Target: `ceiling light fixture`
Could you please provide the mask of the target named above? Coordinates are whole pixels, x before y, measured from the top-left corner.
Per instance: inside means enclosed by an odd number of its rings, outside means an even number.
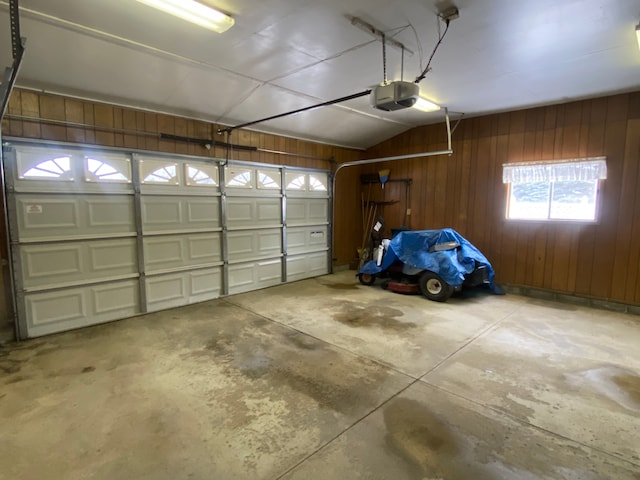
[[[635,31],[636,35],[638,44],[638,48],[640,49],[640,22],[637,26],[636,24]]]
[[[223,33],[236,23],[233,18],[213,8],[194,0],[138,0],[139,2],[155,8],[170,14],[218,33]]]
[[[421,97],[419,97],[415,104],[414,104],[412,108],[425,112],[432,112],[440,110],[441,107],[434,103]]]

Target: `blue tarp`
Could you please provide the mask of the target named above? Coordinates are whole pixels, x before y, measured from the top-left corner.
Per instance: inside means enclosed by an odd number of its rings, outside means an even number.
[[[369,261],[360,269],[359,273],[377,274],[387,269],[397,260],[410,266],[435,272],[445,281],[455,287],[461,285],[464,280],[464,275],[473,272],[477,266],[487,266],[489,283],[493,285],[494,271],[490,263],[479,250],[454,230],[450,228],[436,230],[400,231],[390,242],[379,267],[375,261]],[[461,246],[455,249],[436,252],[429,252],[429,248],[434,245],[448,242],[456,242]]]

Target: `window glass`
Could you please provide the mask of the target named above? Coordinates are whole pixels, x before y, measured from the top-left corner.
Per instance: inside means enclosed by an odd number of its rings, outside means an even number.
[[[312,191],[327,191],[327,176],[319,174],[309,174],[309,189]]]
[[[286,190],[306,190],[306,175],[300,173],[286,172],[286,183],[287,181]]]
[[[533,183],[511,184],[511,194],[509,200],[509,207],[508,218],[515,219],[546,219],[548,215],[550,187],[549,182],[537,182]]]
[[[218,186],[218,167],[213,165],[203,165],[185,164],[186,176],[186,184],[190,186],[196,185],[199,186],[209,186],[211,187]]]
[[[21,158],[19,164],[21,171],[18,178],[27,179],[41,179],[60,180],[73,181],[73,176],[71,169],[71,160],[70,156],[57,156],[35,162],[30,158]]]
[[[177,164],[173,162],[168,162],[160,160],[141,160],[140,164],[142,183],[151,184],[178,185],[179,181],[177,174]]]
[[[555,219],[595,220],[596,216],[596,200],[598,189],[598,180],[592,180],[590,181],[575,181],[553,182],[552,195],[550,213],[550,218]]]
[[[225,172],[225,183],[227,187],[244,188],[253,188],[253,169],[247,169],[227,168]]]
[[[131,181],[131,167],[130,160],[124,157],[85,156],[85,180],[89,182],[102,182],[127,183]]]
[[[280,172],[277,170],[269,170],[259,169],[257,172],[258,188],[263,189],[281,189]]]

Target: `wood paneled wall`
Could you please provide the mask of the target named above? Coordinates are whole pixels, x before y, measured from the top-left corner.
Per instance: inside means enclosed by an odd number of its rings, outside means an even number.
[[[2,120],[2,136],[7,137],[68,142],[82,144],[222,158],[227,154],[223,147],[215,147],[209,150],[199,145],[160,139],[160,133],[225,142],[226,138],[216,133],[220,125],[203,121],[115,106],[15,88],[11,96],[6,117]],[[257,147],[267,150],[287,152],[292,155],[283,155],[269,152],[232,150],[230,159],[280,165],[333,170],[335,163],[357,160],[363,156],[362,151],[245,130],[237,130],[231,136],[228,143]],[[335,265],[347,264],[353,261],[360,236],[359,223],[359,190],[353,186],[358,183],[359,171],[356,167],[341,171],[336,181],[334,226],[335,238],[333,254]],[[7,258],[6,241],[1,235],[0,246],[3,258]],[[6,308],[0,311],[1,317]]]
[[[498,282],[541,288],[559,292],[640,305],[640,117],[640,92],[631,93],[462,120],[453,136],[453,155],[421,158],[342,170],[336,179],[334,265],[353,263],[362,232],[360,208],[362,192],[367,197],[369,187],[359,188],[360,173],[377,174],[380,169],[390,168],[392,179],[411,178],[410,215],[406,217],[406,192],[404,183],[388,183],[384,190],[375,184],[371,186],[371,200],[398,202],[382,208],[388,230],[404,225],[414,229],[453,227],[480,248],[494,265]],[[216,135],[218,124],[18,89],[13,93],[2,129],[3,135],[8,136],[223,158],[223,148],[207,150],[198,145],[161,140],[158,133],[200,138],[223,138]],[[607,156],[608,178],[602,183],[600,220],[597,224],[520,222],[505,220],[507,187],[502,183],[502,164],[510,162],[596,156]],[[338,163],[360,159],[446,149],[446,136],[444,124],[415,128],[364,152],[245,130],[233,132],[231,143],[333,159]],[[244,152],[235,150],[232,159],[314,168],[332,168],[328,161],[262,152]],[[42,122],[38,119],[66,122],[58,125]],[[28,122],[15,116],[34,118]]]
[[[366,173],[376,173],[383,168],[391,169],[391,178],[412,178],[412,189],[410,227],[416,229],[452,227],[476,245],[495,266],[497,281],[635,305],[640,305],[640,92],[631,93],[462,120],[453,137],[453,155],[421,158],[405,161],[374,165],[366,169]],[[502,163],[523,161],[562,159],[594,156],[607,156],[608,177],[602,184],[599,222],[595,224],[505,221],[507,186],[502,183]],[[366,159],[446,148],[445,127],[441,124],[416,128],[366,151]],[[390,182],[383,190],[377,185],[372,188],[376,199],[399,202],[383,208],[387,227],[398,227],[404,222],[404,185]]]

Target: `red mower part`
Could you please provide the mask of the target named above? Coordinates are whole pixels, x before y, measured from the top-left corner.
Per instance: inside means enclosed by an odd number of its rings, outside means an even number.
[[[415,283],[406,283],[394,281],[391,281],[386,284],[386,288],[391,291],[396,293],[407,294],[419,294],[421,293],[420,289],[419,284]]]

